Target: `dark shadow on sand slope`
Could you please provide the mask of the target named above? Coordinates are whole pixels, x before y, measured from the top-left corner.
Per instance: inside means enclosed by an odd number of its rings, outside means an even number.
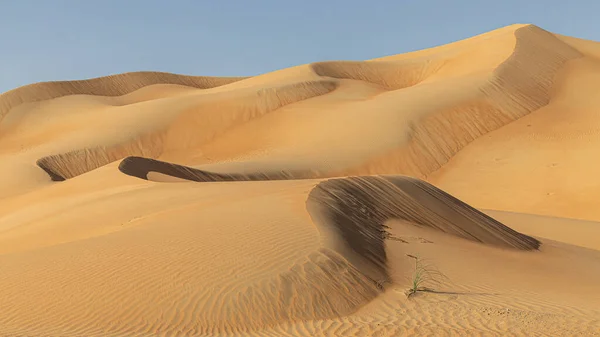
[[[534,238],[517,232],[426,182],[414,178],[402,176],[364,176],[332,179],[320,183],[310,193],[307,200],[307,209],[316,224],[335,232],[339,235],[342,250],[351,262],[365,263],[372,268],[369,272],[384,278],[389,278],[386,266],[387,258],[385,250],[385,240],[389,235],[385,222],[394,219],[402,220],[420,227],[426,227],[469,240],[506,249],[535,250],[539,248],[540,242]]]
[[[306,202],[308,213],[325,235],[332,236],[333,248],[345,257],[373,280],[389,280],[385,247],[385,241],[388,236],[386,221],[396,219],[406,221],[420,227],[426,227],[468,240],[507,249],[526,250],[537,250],[541,243],[534,238],[517,232],[430,184],[421,180],[404,176],[363,176],[331,179],[319,183],[309,194]],[[128,157],[121,162],[119,168],[123,173],[146,180],[148,173],[153,172],[195,182],[256,181],[310,178],[310,174],[293,174],[285,172],[263,172],[248,174],[219,174],[156,160],[138,157]]]
[[[171,163],[148,158],[131,156],[124,159],[119,166],[119,170],[125,174],[147,180],[149,173],[154,172],[185,180],[200,182],[215,182],[238,181],[256,181],[279,180],[302,179],[310,179],[315,177],[307,172],[298,172],[292,173],[284,171],[261,172],[246,174],[229,174],[215,173]]]
[[[52,181],[66,181],[65,177],[54,171],[50,165],[46,165],[46,162],[42,160],[39,160],[35,163],[48,174]]]

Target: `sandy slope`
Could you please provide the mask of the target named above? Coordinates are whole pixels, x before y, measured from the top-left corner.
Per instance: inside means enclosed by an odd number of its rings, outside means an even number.
[[[351,336],[444,335],[600,335],[600,212],[594,204],[600,197],[595,150],[599,148],[596,89],[600,82],[600,44],[553,34],[531,25],[514,25],[445,46],[367,61],[322,62],[294,67],[250,78],[191,77],[160,73],[132,73],[82,81],[39,83],[1,94],[0,100],[0,336],[86,336],[347,335]],[[434,290],[407,298],[415,255],[445,275],[426,285]]]

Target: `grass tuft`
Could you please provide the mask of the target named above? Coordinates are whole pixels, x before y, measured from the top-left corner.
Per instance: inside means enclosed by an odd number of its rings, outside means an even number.
[[[415,262],[414,269],[411,281],[411,287],[405,292],[407,297],[409,298],[415,295],[419,292],[431,292],[435,290],[431,287],[440,286],[441,280],[446,278],[446,276],[437,270],[433,265],[426,262],[423,259],[413,255],[407,254],[408,257],[412,258]]]

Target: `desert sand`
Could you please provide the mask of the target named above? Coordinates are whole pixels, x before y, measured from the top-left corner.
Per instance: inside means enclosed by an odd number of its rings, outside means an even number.
[[[17,88],[0,96],[0,336],[508,336],[600,336],[600,158],[600,43],[554,34],[534,25],[513,25],[460,41],[429,49],[365,61],[330,61],[297,66],[253,77],[226,78],[200,77],[151,72],[128,73],[87,80],[39,83]],[[418,260],[434,270],[421,290],[408,297]]]

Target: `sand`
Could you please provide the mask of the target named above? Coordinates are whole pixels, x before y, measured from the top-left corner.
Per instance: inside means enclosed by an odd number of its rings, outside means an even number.
[[[532,25],[513,25],[444,46],[366,61],[331,61],[302,65],[253,77],[220,78],[144,72],[122,74],[88,80],[40,83],[18,88],[0,96],[0,336],[392,336],[415,335],[456,336],[600,336],[600,195],[597,152],[600,147],[599,117],[600,43],[554,34]],[[414,276],[415,260],[435,271],[415,294],[406,296]]]

